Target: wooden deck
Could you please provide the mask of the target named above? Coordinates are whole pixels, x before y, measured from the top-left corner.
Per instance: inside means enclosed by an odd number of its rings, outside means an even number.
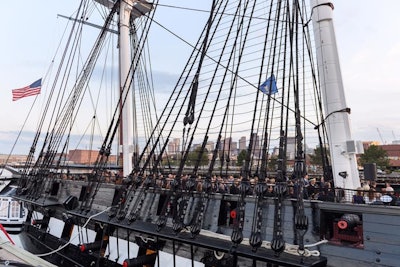
[[[25,264],[28,266],[54,267],[56,266],[28,252],[21,248],[17,245],[12,244],[9,240],[3,237],[3,232],[0,237],[0,263],[8,261],[7,266],[14,266],[13,263],[15,263],[15,266],[21,266],[21,264]]]

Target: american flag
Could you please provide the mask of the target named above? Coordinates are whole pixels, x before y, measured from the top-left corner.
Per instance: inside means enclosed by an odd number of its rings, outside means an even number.
[[[41,90],[42,80],[41,78],[30,85],[22,88],[17,89],[13,89],[12,92],[13,97],[13,101],[15,101],[24,97],[40,94]]]

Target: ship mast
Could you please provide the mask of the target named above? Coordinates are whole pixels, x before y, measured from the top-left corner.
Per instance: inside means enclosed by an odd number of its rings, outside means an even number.
[[[350,109],[347,107],[340,67],[335,35],[334,27],[332,19],[333,12],[333,4],[327,0],[311,0],[311,5],[313,8],[312,18],[316,45],[316,50],[321,89],[324,106],[325,117],[319,126],[326,126],[331,160],[334,183],[335,187],[350,189],[355,189],[360,186],[359,174],[357,168],[356,154],[357,150],[356,142],[351,137],[349,118]]]
[[[119,24],[119,57],[120,89],[122,102],[121,105],[121,112],[122,114],[120,130],[120,142],[122,150],[122,158],[123,176],[125,177],[131,174],[133,162],[133,155],[135,148],[138,144],[134,144],[134,134],[133,127],[135,116],[135,109],[132,94],[132,58],[130,40],[131,29],[130,24],[131,19],[135,19],[149,12],[152,8],[151,4],[144,0],[126,0],[124,1],[120,1]]]
[[[124,104],[121,103],[122,109],[122,116],[120,130],[120,142],[122,150],[123,177],[128,176],[132,169],[133,143],[133,117],[132,108],[133,104],[132,97],[126,94],[133,92],[127,87],[132,87],[132,76],[129,74],[131,62],[130,35],[130,16],[133,4],[137,0],[128,0],[126,1],[120,1],[119,33],[119,55],[120,85],[121,99],[124,99]]]

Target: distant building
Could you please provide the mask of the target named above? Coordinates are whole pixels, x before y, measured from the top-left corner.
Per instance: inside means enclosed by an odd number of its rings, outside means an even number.
[[[365,141],[364,140],[363,145],[364,150],[366,150],[372,145],[378,146],[379,147],[386,151],[388,156],[389,162],[392,169],[400,169],[400,144],[399,144],[395,141],[391,144],[386,145],[388,144],[381,145],[380,142],[374,141]]]
[[[278,157],[279,155],[279,147],[274,147],[271,155],[274,156]]]
[[[208,141],[206,145],[206,150],[207,148],[208,153],[212,153],[214,149],[215,145],[213,141]]]
[[[200,144],[193,144],[191,148],[191,151],[194,151],[199,149],[200,150],[202,146],[202,144],[198,143]]]
[[[99,154],[99,150],[90,150],[76,149],[74,150],[70,150],[68,156],[67,154],[67,159],[69,163],[76,164],[90,165],[95,163],[97,159]],[[113,165],[117,164],[117,156],[115,155],[110,155],[108,158],[108,164],[112,164]]]
[[[252,136],[252,151],[253,155],[258,156],[256,157],[260,156],[260,140],[258,135],[256,134],[258,133],[253,133]]]
[[[233,155],[237,155],[238,153],[238,143],[236,142],[232,142],[231,145],[231,154]]]
[[[0,154],[0,164],[3,165],[7,163],[7,164],[12,165],[20,165],[25,163],[27,159],[27,155],[16,155]],[[32,160],[35,161],[35,159]]]
[[[168,143],[168,153],[171,154],[175,154],[179,153],[180,147],[180,139],[178,138],[174,138],[173,140]]]
[[[379,147],[386,151],[389,159],[390,165],[393,169],[400,169],[400,144],[390,144],[388,145],[380,145]]]
[[[362,142],[362,143],[364,150],[368,149],[371,145],[380,146],[380,142],[376,141],[366,141]]]
[[[294,160],[296,155],[296,138],[294,137],[287,137],[287,145],[286,156],[288,160]]]
[[[228,151],[231,151],[232,138],[230,137],[227,138],[223,140],[222,141],[222,146],[220,148],[221,152],[222,150],[226,152]]]
[[[98,150],[88,150],[76,149],[74,150],[70,150],[69,153],[69,157],[68,155],[69,161],[70,161],[76,164],[86,164],[84,165],[94,164],[98,156],[99,152]]]
[[[227,154],[229,150],[230,157],[238,155],[237,142],[232,141],[232,139],[233,138],[229,137],[223,140],[222,141],[222,145],[219,150],[225,152],[223,153]]]
[[[246,138],[247,137],[243,136],[239,139],[239,154],[240,152],[240,151],[245,150],[247,150],[246,142]]]
[[[53,161],[53,164],[57,164],[59,162],[62,164],[68,162],[68,154],[62,153],[56,153],[55,157]]]

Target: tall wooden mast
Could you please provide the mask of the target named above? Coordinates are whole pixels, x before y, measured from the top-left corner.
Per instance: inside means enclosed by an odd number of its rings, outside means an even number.
[[[137,0],[129,0],[125,1],[120,1],[119,34],[119,64],[120,86],[121,98],[123,99],[124,103],[121,110],[122,114],[120,132],[120,141],[122,152],[123,176],[128,176],[132,169],[132,158],[134,149],[133,142],[133,123],[132,116],[133,118],[132,108],[133,104],[132,97],[127,93],[131,93],[132,81],[132,76],[130,73],[131,58],[132,60],[130,45],[130,17],[133,4]]]
[[[326,126],[328,137],[333,175],[335,186],[348,189],[355,189],[360,186],[359,173],[358,173],[356,157],[357,149],[356,143],[351,136],[349,117],[350,110],[347,106],[345,96],[336,42],[334,27],[332,18],[333,12],[333,4],[327,0],[311,0],[311,5],[313,8],[313,13],[312,17],[316,46],[316,50],[320,80],[325,116],[321,126]]]
[[[135,19],[149,12],[152,8],[153,5],[144,0],[126,0],[124,1],[120,1],[119,24],[119,63],[121,99],[124,104],[121,104],[121,110],[122,114],[120,132],[120,141],[122,153],[122,159],[123,175],[126,176],[130,174],[132,170],[132,159],[135,148],[139,144],[134,144],[134,133],[133,128],[135,116],[135,108],[132,95],[132,60],[130,36],[132,34],[130,24],[131,20]]]

